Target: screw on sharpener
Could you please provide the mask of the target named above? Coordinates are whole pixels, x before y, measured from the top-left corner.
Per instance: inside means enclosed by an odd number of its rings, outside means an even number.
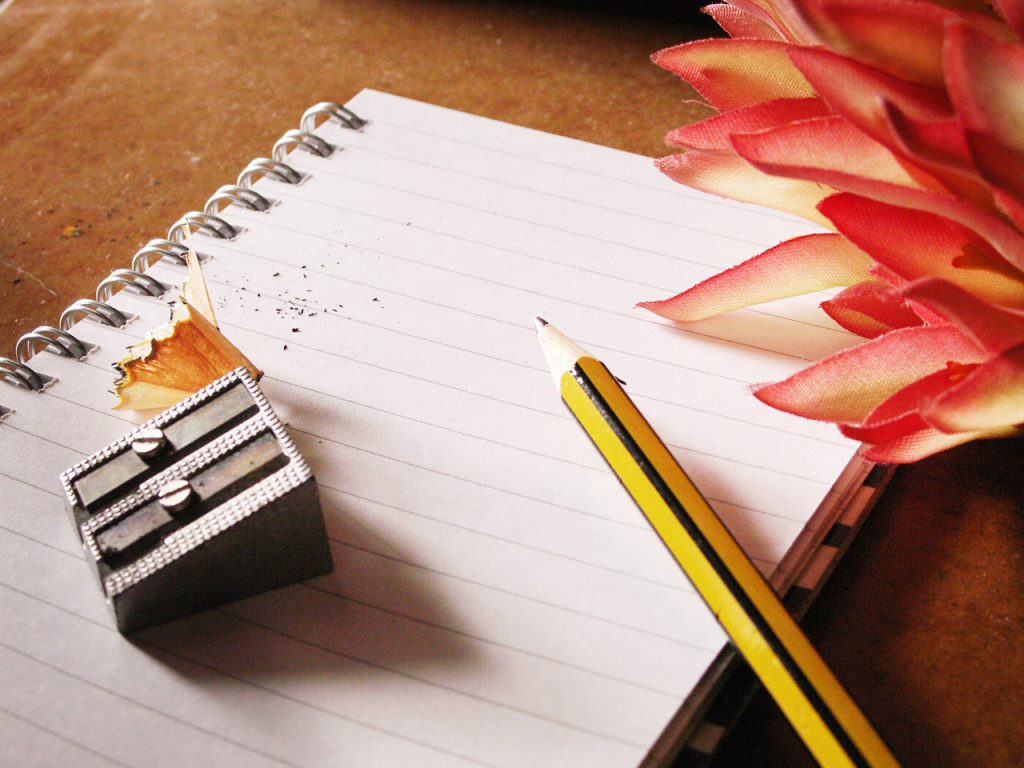
[[[158,499],[161,506],[169,513],[173,515],[186,509],[195,498],[195,493],[189,481],[184,479],[177,479],[164,484],[158,492]]]
[[[168,443],[165,435],[161,429],[157,428],[150,428],[137,433],[131,444],[131,448],[138,456],[144,460],[149,460],[154,458],[162,452]]]
[[[333,565],[313,474],[251,375],[239,367],[62,474],[61,478],[74,523],[121,632],[131,632],[285,585],[328,573]]]

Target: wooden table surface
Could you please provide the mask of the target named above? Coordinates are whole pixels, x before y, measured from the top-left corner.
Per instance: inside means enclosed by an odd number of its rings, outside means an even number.
[[[135,250],[227,182],[253,157],[267,155],[273,142],[316,100],[345,101],[365,86],[652,156],[665,154],[661,136],[695,116],[686,87],[648,62],[651,51],[710,33],[693,9],[667,14],[659,4],[603,3],[597,11],[556,4],[422,0],[305,2],[150,0],[79,3],[68,0],[0,1],[0,354],[11,354],[18,335],[56,319],[71,300],[92,295],[95,285],[113,269],[126,266]],[[970,445],[900,471],[806,621],[810,636],[906,765],[1011,766],[1024,762],[1024,654],[1020,653],[1024,600],[1024,497],[1019,440]],[[717,765],[806,765],[810,761],[771,702],[762,696],[728,738]]]

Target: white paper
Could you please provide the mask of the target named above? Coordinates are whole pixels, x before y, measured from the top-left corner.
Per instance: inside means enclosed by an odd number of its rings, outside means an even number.
[[[164,303],[120,292],[113,302],[140,316],[124,330],[83,321],[73,331],[101,347],[83,363],[40,352],[31,364],[60,380],[42,394],[0,387],[0,404],[15,410],[0,425],[0,732],[17,760],[124,765],[633,765],[640,761],[725,641],[715,622],[584,435],[558,401],[531,322],[539,314],[606,360],[763,571],[771,572],[809,520],[856,449],[829,428],[773,412],[748,395],[749,383],[782,378],[850,338],[809,309],[815,302],[782,302],[681,330],[632,305],[665,296],[809,227],[791,217],[713,199],[676,186],[656,173],[648,159],[365,90],[349,104],[371,124],[359,133],[326,123],[318,132],[340,149],[327,159],[295,151],[287,161],[309,177],[296,187],[262,179],[255,188],[277,203],[265,214],[229,206],[222,217],[246,231],[230,243],[195,235],[222,330],[266,373],[261,385],[318,477],[335,564],[334,574],[149,630],[129,642],[115,631],[64,511],[57,474],[127,432],[133,415],[111,411],[112,362],[134,341],[167,317]],[[151,273],[166,283],[180,283],[185,270],[160,262]]]

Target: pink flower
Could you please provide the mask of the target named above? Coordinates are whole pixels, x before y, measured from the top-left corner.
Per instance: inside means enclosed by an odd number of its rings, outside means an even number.
[[[831,232],[789,240],[672,298],[640,305],[665,317],[685,323],[764,301],[835,287],[845,289],[821,306],[839,325],[870,340],[818,362],[785,381],[757,388],[755,395],[775,408],[839,424],[843,433],[871,444],[865,454],[878,461],[907,462],[973,439],[1021,434],[1024,423],[1024,44],[1024,6],[1010,0],[951,4],[904,0],[735,0],[705,9],[732,37],[692,42],[655,53],[655,62],[689,82],[719,114],[668,133],[667,143],[685,151],[658,161],[658,168],[681,183],[716,194],[779,208],[825,226]]]

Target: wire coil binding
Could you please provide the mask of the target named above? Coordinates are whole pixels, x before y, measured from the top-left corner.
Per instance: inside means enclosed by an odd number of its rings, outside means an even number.
[[[321,102],[306,110],[300,121],[300,130],[306,132],[313,132],[320,122],[318,118],[324,115],[327,119],[334,118],[345,127],[359,132],[369,123],[347,108],[334,102]]]
[[[310,132],[292,129],[286,132],[275,144],[272,150],[272,156],[274,160],[283,161],[294,146],[301,148],[321,157],[328,157],[334,150],[333,146],[315,134]]]
[[[50,377],[43,375],[21,362],[5,357],[0,357],[0,378],[22,388],[40,391],[52,381]]]
[[[23,364],[37,353],[41,348],[46,348],[63,357],[69,357],[80,360],[85,358],[95,346],[79,339],[66,331],[50,326],[38,326],[32,331],[21,336],[16,345],[16,359]]]
[[[211,215],[216,216],[222,207],[232,204],[236,204],[248,209],[262,212],[268,210],[271,205],[270,201],[262,195],[252,189],[236,185],[224,185],[217,190],[207,201],[204,207],[204,212]]]
[[[80,299],[70,305],[62,312],[58,324],[61,330],[67,331],[77,322],[85,317],[91,317],[103,324],[115,327],[122,327],[128,323],[132,316],[116,308],[109,304],[91,299]]]
[[[248,189],[259,178],[264,176],[278,182],[289,184],[298,184],[304,176],[293,168],[285,163],[269,158],[256,158],[242,171],[236,182],[237,186]]]
[[[299,129],[288,130],[274,145],[270,156],[253,159],[239,175],[235,184],[222,186],[207,200],[203,211],[188,211],[172,225],[165,239],[152,239],[132,256],[130,269],[116,269],[97,286],[95,299],[79,299],[64,309],[59,318],[58,327],[40,326],[20,337],[15,348],[15,359],[0,356],[0,379],[23,389],[42,391],[56,379],[31,368],[26,362],[44,349],[63,357],[82,361],[96,346],[69,332],[76,323],[88,319],[111,327],[123,327],[135,317],[107,302],[117,290],[124,288],[141,295],[160,298],[169,290],[168,286],[146,273],[155,261],[166,259],[175,264],[184,265],[188,248],[184,243],[186,226],[215,238],[233,240],[242,230],[218,216],[223,208],[233,205],[260,212],[268,211],[274,202],[251,188],[261,177],[285,184],[299,184],[307,176],[285,162],[292,150],[301,149],[321,157],[327,157],[338,149],[313,132],[325,122],[333,120],[348,130],[361,131],[369,122],[336,102],[320,102],[306,110],[300,120]],[[0,417],[10,411],[0,406]]]
[[[142,295],[146,295],[159,298],[165,294],[169,287],[147,274],[128,269],[116,269],[96,287],[96,300],[100,302],[106,302],[116,290],[116,286],[121,286]]]
[[[153,239],[135,253],[131,263],[131,270],[139,272],[144,272],[150,267],[154,256],[158,259],[166,258],[175,263],[181,265],[185,264],[184,255],[188,249],[182,244],[165,239]]]

